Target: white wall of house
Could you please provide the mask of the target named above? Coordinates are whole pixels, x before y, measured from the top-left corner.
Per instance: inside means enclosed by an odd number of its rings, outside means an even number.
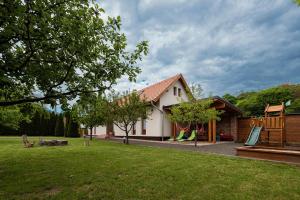
[[[177,81],[161,96],[160,101],[160,109],[162,109],[164,105],[165,106],[181,103],[179,102],[183,101],[188,101],[188,97],[186,92],[183,86],[180,81]],[[174,95],[173,88],[176,87],[177,89],[177,94],[175,97]],[[178,92],[178,88],[181,89],[181,97],[178,96]]]
[[[117,127],[116,125],[113,125],[114,135],[117,136],[125,136],[125,132]]]
[[[183,101],[188,101],[188,96],[184,87],[180,81],[177,81],[161,96],[160,101],[160,109],[162,109],[164,105],[165,106],[176,104],[177,104]],[[172,128],[172,124],[168,118],[166,114],[164,114],[164,131],[163,135],[164,137],[168,137],[171,136]],[[174,96],[174,87],[176,87],[177,89],[177,96]],[[180,90],[181,88],[181,97],[178,96],[178,87]]]
[[[94,127],[92,131],[92,134],[95,135],[105,135],[106,133],[106,126],[97,126],[99,127]],[[88,129],[88,134],[90,134],[90,129]]]
[[[142,135],[142,122],[140,119],[136,124],[136,133],[134,136],[132,130],[129,135],[129,136],[133,136],[154,137],[162,137],[162,136],[166,137],[171,136],[172,126],[171,128],[171,123],[168,119],[166,114],[163,115],[158,109],[153,106],[152,107],[152,111],[149,117],[146,121],[146,135]],[[183,85],[180,81],[177,81],[167,90],[165,92],[161,97],[157,106],[161,111],[165,105],[166,106],[180,103],[182,101],[188,101],[188,97]],[[125,136],[125,132],[120,129],[115,125],[113,126],[114,130],[115,136]],[[96,132],[97,134],[106,133],[106,127],[104,126],[102,127],[97,127]],[[174,94],[173,88],[176,87],[177,89],[177,94],[175,97]],[[178,96],[178,87],[181,91],[181,97]],[[164,117],[164,120],[161,119]],[[163,132],[162,134],[162,130],[163,128]]]
[[[136,129],[136,133],[137,134],[133,135],[133,131],[131,129],[129,136],[135,136],[154,137],[161,137],[161,129],[162,131],[161,125],[162,127],[161,116],[160,111],[152,107],[151,110],[151,114],[150,114],[148,119],[146,119],[146,133],[144,136],[142,133],[142,120],[137,121],[135,128]],[[115,136],[125,136],[125,132],[115,125],[114,124],[114,128]]]
[[[94,134],[99,135],[105,135],[106,133],[106,126],[99,126],[95,128],[95,132],[97,132]]]

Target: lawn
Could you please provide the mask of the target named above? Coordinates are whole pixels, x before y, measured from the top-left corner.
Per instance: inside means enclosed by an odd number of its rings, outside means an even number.
[[[83,139],[68,139],[70,144],[64,147],[36,147],[28,149],[23,148],[20,137],[0,137],[0,199],[113,199],[224,199],[273,199],[300,199],[300,167],[263,161],[258,161],[193,152],[162,148],[127,145],[104,141],[93,141],[90,147],[83,146]]]

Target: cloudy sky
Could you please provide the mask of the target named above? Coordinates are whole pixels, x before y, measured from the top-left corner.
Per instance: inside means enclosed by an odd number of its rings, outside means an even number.
[[[126,79],[120,80],[117,89],[122,90],[137,88],[138,89],[181,72],[188,82],[200,83],[206,94],[221,95],[228,93],[237,94],[242,91],[256,90],[284,83],[300,83],[300,8],[295,5],[292,0],[199,0],[101,0],[100,5],[106,10],[106,14],[112,16],[122,16],[122,30],[127,36],[130,49],[139,41],[148,39],[150,46],[149,53],[140,64],[142,72],[138,77],[137,83],[129,83]]]

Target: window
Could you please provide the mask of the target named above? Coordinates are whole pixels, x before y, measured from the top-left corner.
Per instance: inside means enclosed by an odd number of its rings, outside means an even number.
[[[132,128],[132,135],[136,135],[136,125],[134,124]]]
[[[177,96],[177,87],[175,87],[174,86],[173,91],[174,96]]]
[[[181,97],[181,90],[182,89],[178,88],[178,96]]]
[[[146,119],[142,119],[142,135],[146,135]]]

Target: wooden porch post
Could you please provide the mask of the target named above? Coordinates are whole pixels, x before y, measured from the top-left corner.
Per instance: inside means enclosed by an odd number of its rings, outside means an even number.
[[[213,138],[212,142],[215,143],[216,143],[216,122],[215,118],[212,122],[212,132]]]
[[[177,124],[173,123],[173,141],[176,141],[176,125]]]
[[[212,140],[212,121],[211,119],[208,123],[208,142],[211,142]]]

